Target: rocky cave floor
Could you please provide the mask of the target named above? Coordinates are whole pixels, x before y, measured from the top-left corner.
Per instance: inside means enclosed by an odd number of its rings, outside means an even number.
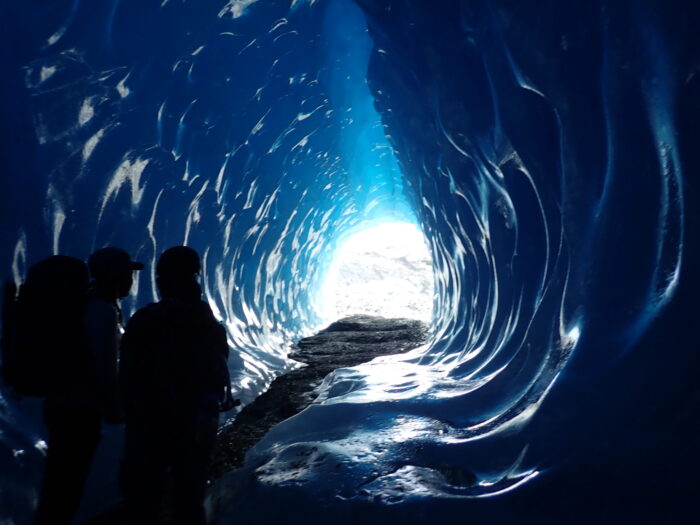
[[[338,368],[352,367],[380,356],[406,352],[423,344],[427,337],[427,324],[417,320],[400,318],[392,319],[361,315],[354,315],[335,322],[317,334],[303,339],[293,346],[289,357],[305,365],[275,379],[267,390],[250,404],[244,407],[232,423],[221,430],[213,452],[209,476],[211,482],[227,472],[242,467],[246,452],[260,440],[273,426],[303,410],[316,399],[315,389],[329,373]],[[119,506],[100,516],[88,521],[83,525],[121,525],[123,521],[123,508]],[[167,524],[167,516],[162,516]]]
[[[221,431],[213,454],[209,479],[214,480],[227,472],[242,466],[246,452],[265,435],[271,427],[305,409],[315,399],[315,389],[329,373],[338,368],[351,367],[371,360],[379,356],[405,352],[423,344],[426,340],[427,326],[420,321],[409,319],[392,319],[360,315],[355,315],[336,321],[317,334],[300,340],[291,350],[289,357],[306,365],[275,379],[268,390],[244,408],[232,423]]]

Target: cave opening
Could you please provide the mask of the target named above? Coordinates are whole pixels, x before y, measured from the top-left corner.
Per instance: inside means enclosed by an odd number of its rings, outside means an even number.
[[[357,314],[366,314],[390,318],[394,317],[416,319],[429,323],[432,318],[434,288],[433,267],[432,261],[423,232],[414,223],[393,221],[377,224],[355,231],[340,243],[332,260],[324,289],[330,317],[340,318]]]

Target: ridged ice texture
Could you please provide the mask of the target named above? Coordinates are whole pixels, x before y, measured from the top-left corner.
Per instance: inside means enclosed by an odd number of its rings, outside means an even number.
[[[437,287],[431,343],[404,357],[336,373],[321,386],[317,404],[273,430],[249,458],[247,474],[260,467],[257,489],[239,495],[253,517],[283,508],[266,504],[272,496],[286,502],[283,513],[312,513],[309,500],[362,505],[469,500],[505,493],[536,499],[555,487],[567,496],[554,501],[588,501],[599,485],[666,498],[687,487],[697,467],[697,362],[692,327],[698,283],[691,270],[698,262],[696,203],[699,107],[697,9],[688,3],[585,2],[575,7],[532,8],[529,2],[413,2],[358,0],[370,30],[366,33],[360,11],[346,1],[190,0],[88,2],[72,0],[34,8],[3,6],[1,19],[18,21],[0,35],[7,58],[3,97],[0,266],[20,281],[28,264],[54,251],[86,257],[97,246],[119,244],[148,264],[126,306],[127,313],[154,298],[153,263],[160,250],[186,242],[204,254],[206,296],[227,327],[236,356],[231,367],[247,401],[285,367],[287,342],[318,327],[324,314],[318,288],[336,243],[360,226],[388,218],[420,222],[432,252]],[[32,425],[2,400],[2,515],[19,516],[31,506]]]
[[[76,0],[33,9],[21,6],[3,7],[4,19],[18,21],[2,38],[10,59],[6,71],[9,89],[3,101],[3,159],[7,164],[2,180],[3,219],[0,266],[19,283],[31,263],[54,252],[87,257],[93,249],[106,245],[119,245],[147,264],[123,306],[127,316],[156,297],[154,271],[157,255],[172,245],[186,244],[198,250],[203,258],[203,287],[215,313],[228,329],[232,353],[230,365],[237,396],[249,403],[274,377],[293,365],[286,357],[290,343],[328,323],[321,286],[336,245],[358,228],[383,221],[416,221],[365,79],[371,46],[358,9],[345,32],[339,33],[325,22],[326,10],[311,2],[266,1],[262,7],[255,2],[118,0],[95,3]],[[24,443],[6,443],[8,473],[27,468],[34,438],[26,428]],[[2,427],[17,426],[18,411],[9,403]],[[19,487],[27,493],[12,504],[29,506],[32,495],[24,484]],[[2,483],[13,484],[10,473]]]
[[[624,500],[624,508],[641,516],[674,506],[679,516],[699,458],[695,449],[698,389],[692,378],[698,369],[692,329],[698,280],[691,273],[698,260],[697,229],[693,180],[697,180],[696,119],[698,114],[697,43],[689,5],[635,4],[634,9],[611,1],[537,9],[520,2],[361,2],[375,45],[367,78],[408,186],[415,192],[416,211],[432,249],[437,291],[433,338],[428,346],[406,355],[335,373],[319,388],[317,404],[275,428],[249,456],[248,469],[267,491],[247,491],[219,509],[222,524],[241,512],[254,514],[266,498],[285,500],[284,513],[266,508],[266,519],[280,519],[293,511],[309,519],[328,519],[329,509],[312,504],[320,500],[344,514],[419,521],[430,516],[479,516],[479,522],[516,523],[523,513],[536,522],[539,509],[554,508],[563,522],[591,519]],[[238,473],[214,492],[225,501],[241,485]],[[402,508],[377,508],[377,502]],[[500,495],[493,504],[479,502]]]

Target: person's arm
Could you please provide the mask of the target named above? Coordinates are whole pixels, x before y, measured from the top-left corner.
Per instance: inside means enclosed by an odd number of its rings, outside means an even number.
[[[117,360],[119,340],[118,329],[118,314],[115,308],[104,300],[90,300],[87,306],[85,317],[85,327],[87,342],[94,359],[97,385],[102,399],[105,420],[109,423],[120,423],[123,419],[120,401],[117,372]]]
[[[211,344],[214,351],[214,361],[218,374],[216,399],[218,403],[218,410],[222,412],[228,411],[241,404],[240,400],[234,398],[232,393],[230,376],[228,366],[229,349],[226,331],[224,327],[216,321],[210,308],[205,302],[206,307],[212,328],[211,333],[212,339]]]
[[[121,397],[121,402],[125,415],[132,409],[144,401],[144,395],[142,386],[139,381],[144,372],[143,367],[144,350],[150,347],[144,341],[144,325],[143,321],[146,309],[142,309],[135,313],[128,322],[120,342],[119,358],[119,389]]]
[[[7,381],[9,373],[8,371],[11,366],[8,362],[10,358],[11,350],[14,347],[16,319],[16,302],[17,288],[15,284],[11,279],[7,279],[4,286],[3,293],[2,320],[2,332],[0,335],[0,346],[2,350],[2,372]]]

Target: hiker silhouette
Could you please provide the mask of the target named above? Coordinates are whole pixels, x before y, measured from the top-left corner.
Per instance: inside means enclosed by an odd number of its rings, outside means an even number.
[[[59,344],[34,342],[35,345],[45,344],[64,362],[52,370],[48,369],[60,382],[51,392],[30,395],[45,395],[44,418],[48,434],[48,449],[42,486],[36,516],[36,523],[58,525],[71,523],[78,509],[84,487],[101,435],[101,422],[118,423],[122,421],[117,375],[117,355],[121,324],[121,312],[117,301],[128,294],[133,282],[133,271],[143,269],[143,264],[132,261],[124,250],[114,247],[99,249],[89,257],[88,266],[92,279],[87,289],[87,271],[83,262],[73,258],[55,256],[37,264],[34,273],[59,257],[66,270],[53,269],[49,279],[36,280],[30,269],[26,285],[41,283],[33,293],[43,297],[35,300],[42,310],[52,311],[55,318],[60,319],[70,316],[53,335],[60,334]],[[55,295],[48,301],[41,289],[62,290],[62,301]],[[52,334],[51,327],[34,325],[34,332]],[[48,368],[46,362],[36,367]],[[20,290],[20,305],[24,291]]]
[[[216,320],[208,304],[201,300],[201,288],[197,280],[201,268],[198,253],[189,247],[179,246],[166,250],[158,260],[156,271],[161,300],[137,311],[129,322],[122,340],[120,377],[126,417],[123,486],[126,505],[127,522],[132,525],[160,523],[161,517],[170,522],[194,525],[206,523],[203,502],[209,458],[218,426],[218,415],[221,410],[230,408],[230,380],[227,366],[228,348],[225,330]]]

